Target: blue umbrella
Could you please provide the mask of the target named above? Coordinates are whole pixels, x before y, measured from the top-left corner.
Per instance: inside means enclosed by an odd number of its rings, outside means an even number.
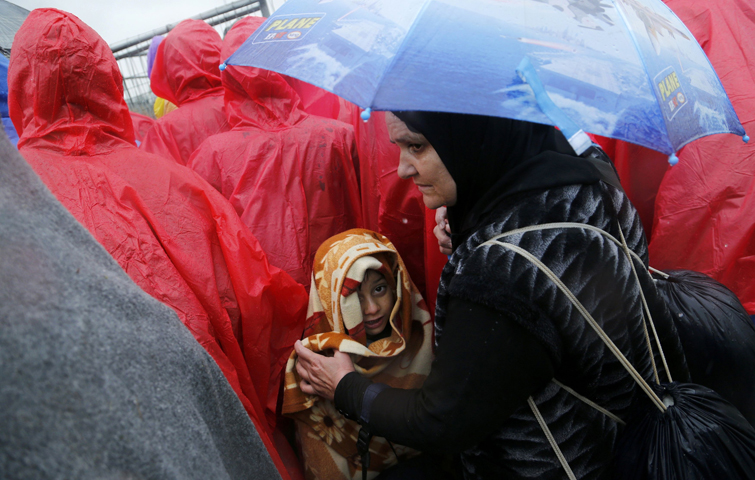
[[[688,28],[659,0],[479,0],[464,2],[442,0],[288,0],[226,61],[226,65],[246,65],[276,71],[322,87],[364,108],[379,110],[426,110],[491,115],[556,125],[565,132],[578,152],[590,142],[581,130],[638,144],[670,155],[692,140],[715,133],[735,133],[748,138],[712,66]]]

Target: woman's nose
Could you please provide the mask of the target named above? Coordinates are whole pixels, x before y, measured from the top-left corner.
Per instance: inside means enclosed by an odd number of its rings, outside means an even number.
[[[402,152],[399,158],[399,165],[397,169],[397,173],[400,178],[405,179],[410,178],[416,174],[416,170],[409,160],[406,159],[406,154]]]

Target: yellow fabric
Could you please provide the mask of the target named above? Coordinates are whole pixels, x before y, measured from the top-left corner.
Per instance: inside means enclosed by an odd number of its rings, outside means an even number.
[[[421,386],[430,370],[432,358],[432,321],[424,301],[409,277],[405,267],[393,244],[385,237],[369,230],[353,229],[330,238],[317,250],[313,270],[304,346],[315,352],[338,350],[350,354],[358,373],[395,388],[417,388]],[[297,355],[293,352],[286,366],[283,407],[283,413],[295,419],[305,465],[305,474],[308,479],[332,480],[345,479],[361,480],[361,465],[356,446],[359,425],[339,414],[330,401],[303,393],[298,386],[300,380],[295,369]],[[380,271],[391,286],[396,286],[396,302],[389,319],[391,335],[367,345],[359,300],[356,291],[368,268]],[[370,444],[371,460],[367,478],[373,478],[398,460],[385,439],[376,436]],[[397,454],[403,458],[417,454],[414,450],[394,444]]]
[[[155,115],[155,118],[159,119],[166,114],[169,113],[177,108],[177,106],[171,102],[163,98],[157,97],[153,106],[153,110]]]

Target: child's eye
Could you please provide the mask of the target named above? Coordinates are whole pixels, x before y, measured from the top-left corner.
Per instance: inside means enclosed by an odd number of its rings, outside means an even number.
[[[383,285],[379,285],[374,288],[374,292],[376,295],[380,295],[386,292],[387,286]]]

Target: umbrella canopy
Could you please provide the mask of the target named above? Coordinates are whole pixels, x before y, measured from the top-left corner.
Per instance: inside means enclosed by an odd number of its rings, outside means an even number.
[[[634,143],[670,154],[696,138],[716,133],[745,133],[711,64],[685,25],[659,0],[479,0],[472,2],[440,0],[289,0],[228,59],[226,65],[250,65],[290,75],[338,94],[364,108],[383,110],[427,110],[490,115],[559,125],[549,117],[533,94],[538,78],[524,80],[515,72],[524,59],[530,63],[556,107],[585,131]]]
[[[29,11],[5,0],[0,0],[0,50],[5,57],[9,57],[10,51],[15,34],[28,15]]]

